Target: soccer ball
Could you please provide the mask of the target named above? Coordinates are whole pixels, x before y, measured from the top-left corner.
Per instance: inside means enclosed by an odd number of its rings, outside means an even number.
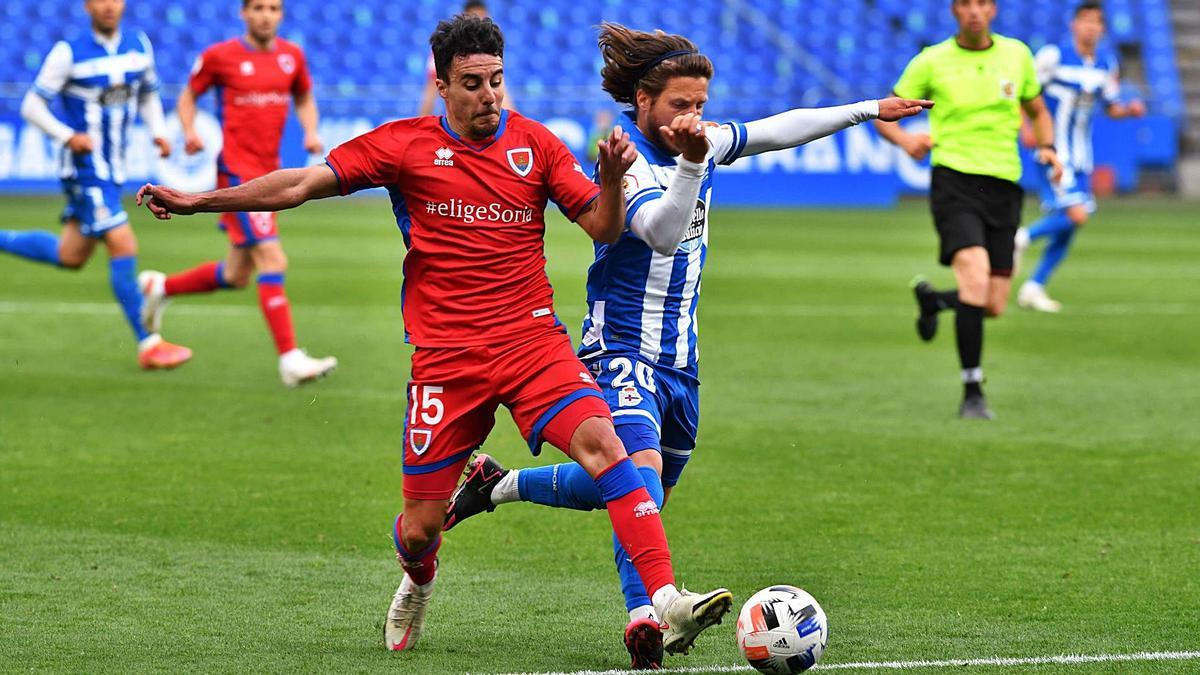
[[[779,675],[799,673],[813,667],[821,657],[828,642],[828,626],[826,616],[822,608],[810,594],[799,588],[786,585],[776,585],[757,592],[744,604],[738,618],[736,631],[738,647],[751,666],[764,673]]]

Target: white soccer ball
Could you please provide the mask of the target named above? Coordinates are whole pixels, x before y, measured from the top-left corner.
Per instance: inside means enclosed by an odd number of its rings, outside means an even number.
[[[738,647],[751,666],[764,673],[776,675],[788,675],[808,670],[820,660],[828,642],[828,627],[826,615],[816,600],[803,589],[786,585],[776,585],[759,591],[746,601],[739,614],[736,631]]]

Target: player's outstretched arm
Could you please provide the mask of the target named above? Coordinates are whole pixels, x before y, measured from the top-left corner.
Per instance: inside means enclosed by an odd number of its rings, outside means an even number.
[[[829,135],[846,128],[874,119],[892,123],[933,107],[933,101],[893,97],[880,100],[865,101],[853,104],[833,107],[792,110],[746,124],[746,149],[740,154],[749,155],[798,146]]]
[[[237,186],[203,193],[188,193],[164,186],[147,184],[137,192],[136,202],[140,207],[144,202],[157,219],[170,219],[173,214],[186,215],[202,212],[239,212],[278,211],[296,207],[304,202],[339,195],[338,177],[328,165],[322,164],[300,169],[288,169],[278,170]]]
[[[628,134],[617,125],[608,137],[598,143],[599,153],[598,157],[600,185],[600,194],[588,209],[578,217],[577,222],[593,240],[608,244],[616,243],[623,231],[626,211],[623,190],[623,181],[625,173],[637,158],[637,151]]]

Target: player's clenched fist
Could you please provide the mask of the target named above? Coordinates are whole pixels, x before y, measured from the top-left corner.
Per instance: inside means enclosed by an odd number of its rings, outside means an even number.
[[[160,185],[153,185],[148,183],[138,190],[136,197],[136,203],[139,207],[144,203],[156,218],[164,220],[171,218],[171,214],[188,215],[195,213],[195,195]]]
[[[636,146],[631,142],[629,134],[623,131],[622,126],[616,125],[608,137],[598,142],[599,153],[598,160],[601,181],[621,181],[626,171],[630,168],[637,157]]]

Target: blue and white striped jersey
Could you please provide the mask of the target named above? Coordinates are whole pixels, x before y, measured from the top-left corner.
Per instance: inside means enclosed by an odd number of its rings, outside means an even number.
[[[702,272],[707,255],[708,223],[714,172],[717,164],[729,164],[739,158],[746,145],[745,125],[733,123],[710,127],[706,133],[711,145],[693,217],[675,254],[666,256],[655,251],[630,230],[630,224],[640,208],[664,195],[675,173],[677,160],[642,134],[628,112],[624,124],[640,155],[626,174],[624,189],[627,211],[625,231],[615,245],[595,244],[595,261],[589,270],[587,282],[588,315],[584,318],[580,358],[609,354],[639,354],[651,363],[684,371],[695,376],[698,355],[696,314]]]
[[[62,158],[62,177],[87,183],[104,182],[120,185],[127,179],[125,158],[128,132],[140,98],[158,91],[159,87],[151,44],[144,32],[127,35],[118,33],[109,40],[90,32],[76,40],[58,42],[47,56],[33,85],[33,91],[49,102],[61,95],[65,115],[63,122],[76,131],[88,134],[93,142],[93,152],[75,155],[64,147]]]
[[[1119,95],[1118,66],[1115,54],[1105,51],[1098,51],[1094,58],[1087,58],[1078,53],[1073,43],[1069,42],[1060,46],[1048,45],[1039,50],[1036,56],[1037,69],[1049,111],[1054,121],[1055,143],[1059,157],[1065,166],[1078,172],[1090,173],[1093,167],[1092,138],[1092,118],[1097,102],[1107,105],[1116,101]]]

